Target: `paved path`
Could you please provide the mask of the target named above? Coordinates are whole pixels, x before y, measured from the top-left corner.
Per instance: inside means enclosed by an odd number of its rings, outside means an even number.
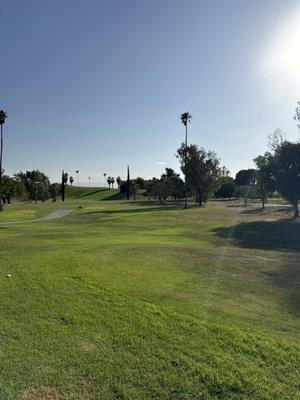
[[[65,210],[59,210],[55,211],[52,213],[43,217],[31,220],[11,221],[4,222],[0,223],[0,227],[1,226],[9,224],[24,223],[30,222],[49,221],[65,217],[66,216],[75,210],[73,209],[69,209]]]
[[[66,210],[58,210],[46,216],[40,218],[35,221],[45,221],[62,218],[66,216],[71,213],[75,209],[68,209]]]

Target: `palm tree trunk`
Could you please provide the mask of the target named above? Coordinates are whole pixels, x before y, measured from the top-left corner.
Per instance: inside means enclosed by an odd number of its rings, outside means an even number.
[[[186,176],[187,172],[186,169],[187,161],[186,163],[187,159],[187,123],[186,121],[186,126],[185,143],[185,162],[184,160],[185,166],[185,188],[184,192],[185,196],[185,204],[184,208],[187,209],[187,189],[186,185],[187,181]]]
[[[2,166],[3,148],[3,124],[1,124],[1,131],[0,148],[0,211],[4,210],[3,209],[2,194]]]

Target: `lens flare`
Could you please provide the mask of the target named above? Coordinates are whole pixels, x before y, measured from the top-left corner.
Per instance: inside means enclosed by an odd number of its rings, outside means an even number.
[[[294,89],[299,90],[300,86],[300,9],[295,12],[285,21],[278,27],[276,28],[272,38],[265,48],[260,67],[260,71],[263,77],[269,80],[275,88],[281,87],[288,91]]]

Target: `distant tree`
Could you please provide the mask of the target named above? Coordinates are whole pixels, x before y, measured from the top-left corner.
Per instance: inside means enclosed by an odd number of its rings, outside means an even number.
[[[129,166],[127,166],[127,173],[126,190],[126,197],[128,201],[130,199],[131,189],[131,184],[130,175]]]
[[[114,188],[115,178],[113,177],[111,177],[111,181],[112,189]]]
[[[121,181],[120,186],[120,190],[119,188],[120,194],[122,194],[127,200],[127,188],[128,184],[127,180],[125,181]],[[134,193],[136,189],[136,185],[134,181],[135,180],[130,180],[129,189],[129,196],[133,196],[135,195]]]
[[[118,186],[119,191],[120,189],[121,182],[121,178],[119,175],[116,179],[116,182]]]
[[[39,200],[45,201],[48,197],[50,193],[50,185],[49,178],[42,172],[38,170],[34,170],[32,171],[20,172],[14,175],[15,179],[22,183],[25,187],[28,193],[29,199],[34,200],[36,203],[38,199]]]
[[[62,173],[61,182],[60,193],[62,197],[62,200],[64,203],[65,199],[65,185],[67,184],[68,178],[68,173],[65,173],[63,169]]]
[[[299,212],[298,203],[300,200],[300,143],[292,143],[286,141],[275,150],[272,161],[272,173],[275,183],[276,190],[292,205],[295,218],[299,217]]]
[[[160,203],[164,203],[171,194],[170,186],[168,184],[165,180],[158,180],[154,185],[152,188],[152,189],[151,193],[153,197],[158,199]]]
[[[235,190],[236,186],[234,182],[234,180],[230,175],[230,171],[224,166],[220,169],[220,173],[215,186],[215,190],[214,195],[216,198],[220,198],[222,199],[227,198],[230,200]]]
[[[256,182],[257,171],[254,169],[246,169],[241,170],[236,174],[235,183],[238,186],[251,186],[255,184]]]
[[[297,126],[300,132],[300,101],[298,101],[297,106],[295,110],[294,118],[295,122],[296,120]]]
[[[230,182],[228,179],[228,182],[221,185],[215,193],[215,197],[220,199],[224,199],[227,198],[230,200],[233,196],[235,192],[236,188],[233,178],[232,177]]]
[[[160,180],[165,182],[166,186],[165,191],[170,193],[168,195],[173,197],[175,201],[180,199],[184,197],[185,193],[184,188],[184,183],[180,177],[180,175],[170,168],[165,168],[165,173],[162,174]]]
[[[234,181],[232,177],[230,175],[230,171],[224,166],[220,168],[220,171],[217,182],[216,183],[216,191],[222,184],[231,182],[230,183]]]
[[[253,185],[248,185],[244,186],[237,186],[233,195],[234,195],[235,198],[242,198],[244,203],[244,206],[247,206],[248,202],[248,199],[252,199],[257,198],[257,196],[256,187]]]
[[[104,184],[106,179],[107,174],[105,172],[103,175],[104,179]]]
[[[18,200],[23,199],[23,200],[27,198],[27,192],[25,186],[19,181],[6,175],[2,175],[2,197],[1,199],[3,203],[11,204],[11,199],[15,198],[20,199]]]
[[[76,170],[77,180],[77,188],[79,185],[79,170]]]
[[[280,128],[276,128],[275,131],[269,134],[268,135],[268,142],[267,142],[269,149],[273,152],[275,151],[277,147],[281,146],[285,141],[286,140],[285,135]]]
[[[60,188],[58,184],[56,183],[54,183],[50,185],[50,193],[52,200],[52,202],[56,202],[58,194],[59,194],[60,190]]]
[[[3,156],[3,124],[4,124],[7,117],[7,115],[5,111],[4,110],[0,110],[0,127],[1,131],[0,142],[0,211],[4,210],[3,209],[2,194],[3,186],[2,188],[3,183],[2,182],[3,168],[2,164]]]
[[[254,161],[257,167],[256,181],[257,193],[262,203],[262,208],[265,208],[265,204],[267,201],[268,196],[272,194],[276,189],[275,181],[273,175],[273,157],[271,153],[267,151],[263,156],[259,156],[254,159]]]
[[[141,178],[142,177],[137,177],[135,180],[136,183],[139,189],[145,189],[145,179]]]
[[[74,180],[74,179],[71,175],[69,178],[69,181],[72,187]]]
[[[220,173],[219,161],[215,153],[211,151],[206,151],[194,144],[187,147],[183,144],[177,151],[177,157],[180,161],[182,171],[186,178],[186,184],[190,191],[195,197],[199,205],[201,205],[206,202],[215,189]]]
[[[110,186],[112,182],[111,179],[113,179],[109,176],[107,179],[107,182],[110,190]]]
[[[146,198],[147,196],[149,201],[151,199],[153,186],[155,185],[158,180],[157,178],[152,178],[152,179],[145,181],[145,192],[143,194]]]
[[[119,191],[120,189],[120,193],[124,195],[128,201],[130,198],[130,196],[136,197],[137,187],[135,180],[131,180],[130,178],[129,167],[127,167],[127,177],[126,181],[121,181]]]
[[[133,195],[133,200],[136,200],[137,188],[136,180],[131,180],[130,185],[130,190]]]

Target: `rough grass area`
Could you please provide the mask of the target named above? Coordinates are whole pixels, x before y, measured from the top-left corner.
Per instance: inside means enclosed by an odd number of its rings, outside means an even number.
[[[56,209],[75,208],[73,213],[61,220],[0,226],[1,285],[0,290],[0,399],[59,399],[123,399],[290,400],[298,398],[300,348],[299,343],[299,305],[300,225],[287,221],[287,214],[273,210],[262,215],[259,210],[248,212],[232,203],[215,202],[205,207],[186,210],[144,202],[102,201],[117,192],[86,190],[72,188],[66,203],[9,206],[0,216],[1,221],[27,211],[37,216]]]

